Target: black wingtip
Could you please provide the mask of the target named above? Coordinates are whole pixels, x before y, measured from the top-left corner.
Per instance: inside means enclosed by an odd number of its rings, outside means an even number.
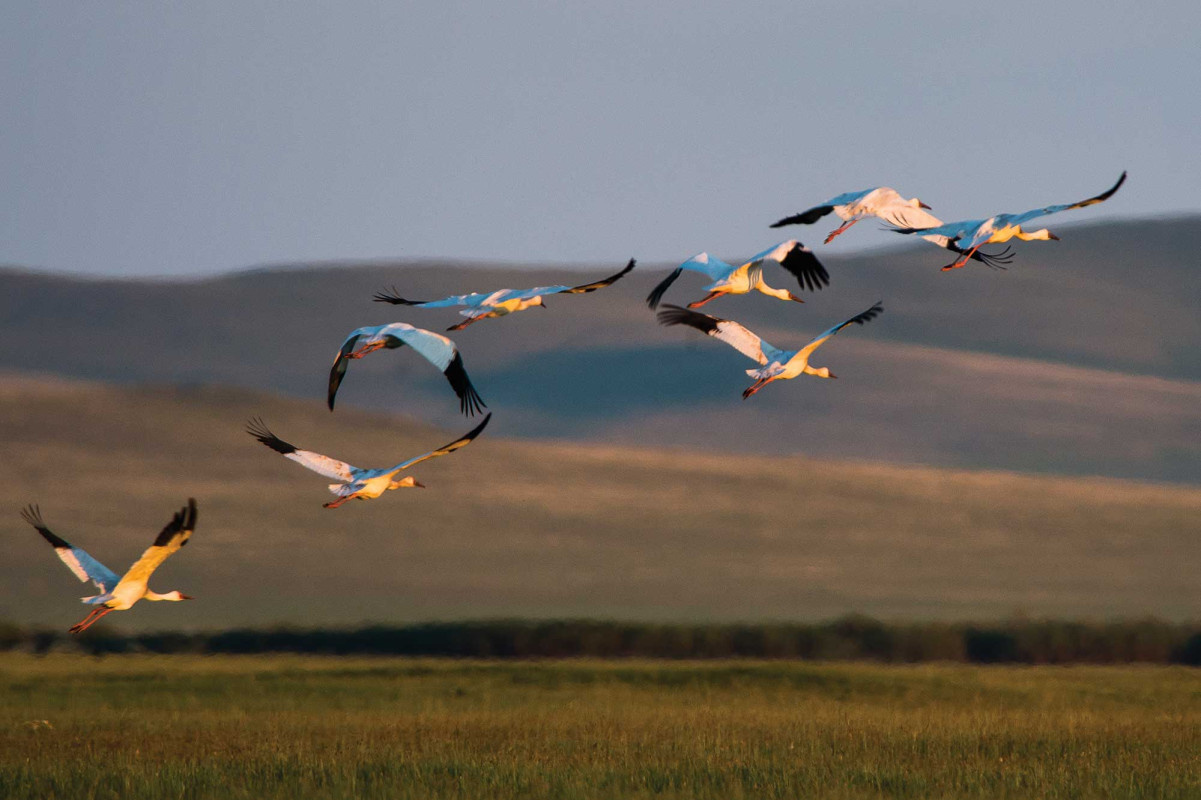
[[[295,446],[278,438],[266,425],[260,417],[251,417],[246,426],[246,432],[263,444],[281,454],[286,455],[296,451]]]
[[[685,325],[709,334],[716,330],[718,324],[726,320],[690,310],[676,305],[667,304],[657,313],[656,317],[659,323],[664,326]]]
[[[456,352],[452,361],[443,372],[460,400],[460,411],[467,416],[474,416],[482,411],[486,405],[472,384],[465,370],[461,355]]]
[[[373,301],[401,305],[417,305],[429,301],[417,300],[410,300],[400,297],[396,288],[392,287],[391,292],[378,291],[373,296]]]
[[[194,530],[198,514],[195,498],[189,498],[186,506],[176,513],[171,521],[162,530],[154,541],[154,546],[162,547],[168,545],[173,537],[179,532]],[[180,545],[186,544],[186,539]]]
[[[195,528],[198,517],[197,503],[195,498],[189,498],[184,523],[184,529],[191,530]]]
[[[833,211],[833,206],[818,206],[805,211],[779,220],[768,227],[773,228],[778,228],[795,224],[812,224]]]
[[[653,310],[657,309],[666,291],[671,285],[680,275],[683,271],[683,267],[677,267],[673,272],[669,273],[667,277],[654,287],[646,299],[648,307]]]
[[[20,512],[22,518],[28,523],[35,528],[44,527],[44,524],[40,514],[40,510],[37,504],[30,503],[24,508]]]
[[[21,516],[25,521],[36,529],[43,538],[55,548],[63,548],[70,549],[71,545],[67,542],[59,537],[47,528],[41,516],[39,505],[30,503],[21,512]]]
[[[474,440],[487,426],[491,418],[492,414],[490,411],[483,419],[480,424],[463,436],[462,438],[469,440]]]
[[[785,270],[796,277],[800,288],[811,292],[820,290],[831,283],[829,273],[817,258],[815,254],[798,241],[788,252],[780,263]]]
[[[853,318],[852,321],[863,326],[865,322],[873,320],[884,312],[882,300],[878,300],[868,309]]]

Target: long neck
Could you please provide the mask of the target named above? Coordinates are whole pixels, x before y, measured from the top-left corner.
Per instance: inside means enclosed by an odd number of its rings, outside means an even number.
[[[1020,239],[1024,241],[1051,240],[1053,234],[1046,228],[1031,232],[1026,232],[1021,230],[1015,235]]]
[[[767,285],[764,281],[760,280],[758,284],[754,288],[764,294],[783,300],[791,300],[791,293],[783,289],[775,289]]]
[[[150,601],[177,601],[182,599],[178,597],[178,593],[173,591],[165,594],[159,594],[151,590],[147,589],[143,599]]]
[[[802,371],[804,374],[813,375],[824,378],[829,377],[830,373],[828,367],[813,367],[807,363]]]

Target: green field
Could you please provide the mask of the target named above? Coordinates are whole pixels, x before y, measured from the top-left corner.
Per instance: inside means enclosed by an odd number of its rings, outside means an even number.
[[[942,665],[909,667],[783,662],[565,662],[511,663],[380,659],[126,657],[101,659],[55,656],[42,659],[12,654],[0,658],[0,798],[373,797],[755,797],[1032,797],[1201,797],[1201,670],[1156,667],[985,668]]]

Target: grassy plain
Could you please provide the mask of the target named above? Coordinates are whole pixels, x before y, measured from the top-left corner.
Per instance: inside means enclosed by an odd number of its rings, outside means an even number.
[[[0,658],[0,798],[364,797],[369,798],[485,797],[842,798],[911,797],[1187,798],[1201,796],[1201,671],[1182,668],[1013,668],[934,665],[911,667],[783,662],[564,662],[508,663],[384,659],[123,657],[102,659],[6,655]]]

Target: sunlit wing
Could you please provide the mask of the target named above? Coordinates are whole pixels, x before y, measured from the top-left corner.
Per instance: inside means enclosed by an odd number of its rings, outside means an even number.
[[[585,293],[609,286],[616,282],[632,270],[633,270],[636,264],[635,259],[630,259],[627,265],[619,272],[601,280],[572,287],[561,290],[567,293]]]
[[[117,586],[137,584],[144,586],[155,570],[171,555],[176,552],[187,543],[195,527],[197,512],[195,500],[189,497],[187,506],[176,513],[172,521],[165,526],[154,542],[121,578]]]
[[[862,325],[883,313],[882,301],[877,301],[872,307],[830,328],[799,350],[792,360],[803,357],[807,359],[813,352],[827,340],[851,324],[857,324]]]
[[[942,220],[920,207],[915,207],[905,204],[883,206],[876,212],[876,216],[893,226],[899,228],[930,228],[942,225]]]
[[[488,424],[491,417],[490,412],[477,427],[461,437],[437,449],[420,456],[408,460],[390,469],[378,471],[382,473],[389,473],[401,471],[428,459],[448,454],[468,444],[481,433]]]
[[[1086,207],[1103,202],[1113,195],[1122,186],[1128,174],[1124,171],[1116,182],[1111,188],[1102,193],[1084,200],[1069,204],[1052,205],[1018,214],[1012,214],[1000,215],[1007,224],[1018,225],[1039,217],[1067,210]]]

